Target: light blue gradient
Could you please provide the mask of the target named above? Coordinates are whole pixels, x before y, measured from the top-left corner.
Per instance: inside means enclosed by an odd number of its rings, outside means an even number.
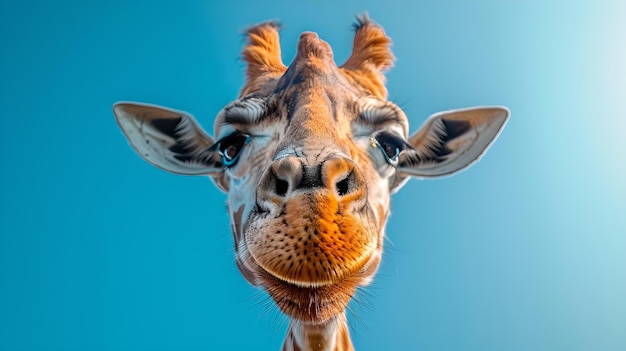
[[[626,350],[626,31],[626,3],[622,1],[385,1],[223,1],[60,1],[4,2],[0,6],[0,161],[0,350],[279,350],[286,325],[264,294],[247,285],[235,266],[224,196],[205,178],[172,176],[149,166],[132,152],[114,121],[110,106],[117,100],[144,101],[189,111],[210,131],[214,115],[237,94],[243,79],[243,64],[239,58],[243,27],[269,19],[282,20],[283,61],[290,63],[300,32],[313,29],[333,46],[338,63],[346,59],[351,49],[353,16],[366,10],[393,37],[397,64],[387,76],[391,98],[405,109],[414,130],[433,112],[474,105],[507,105],[513,113],[505,130],[480,163],[456,176],[439,180],[411,181],[394,197],[384,261],[373,286],[360,292],[350,315],[354,342],[358,351],[371,350]]]

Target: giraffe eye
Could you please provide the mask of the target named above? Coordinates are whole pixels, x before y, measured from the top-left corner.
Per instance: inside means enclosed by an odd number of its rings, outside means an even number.
[[[251,136],[247,134],[239,132],[235,132],[220,140],[217,146],[217,150],[222,159],[223,164],[227,167],[232,166],[237,160],[243,148],[246,144],[250,142]]]
[[[397,166],[398,158],[399,154],[406,148],[406,142],[401,138],[391,133],[387,132],[380,132],[375,136],[371,138],[371,143],[373,147],[378,147],[389,164],[393,166]]]

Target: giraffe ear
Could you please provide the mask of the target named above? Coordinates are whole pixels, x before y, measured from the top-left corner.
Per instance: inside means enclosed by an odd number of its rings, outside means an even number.
[[[214,142],[197,123],[193,117],[186,113],[148,104],[125,102],[118,102],[113,107],[113,111],[118,123],[134,150],[147,162],[165,171],[177,174],[190,175],[203,175],[212,174],[222,171],[221,157],[212,147]]]
[[[428,178],[450,175],[468,167],[479,159],[497,137],[507,122],[510,112],[506,107],[476,107],[437,113],[430,117],[420,130],[409,139],[410,148],[405,149],[399,156],[397,169],[401,176],[405,175]]]

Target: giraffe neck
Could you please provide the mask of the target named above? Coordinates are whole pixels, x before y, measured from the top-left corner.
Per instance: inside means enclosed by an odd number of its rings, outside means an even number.
[[[323,324],[306,324],[302,322],[293,320],[290,322],[285,341],[283,345],[282,351],[353,351],[354,349],[351,342],[346,320],[345,313]]]

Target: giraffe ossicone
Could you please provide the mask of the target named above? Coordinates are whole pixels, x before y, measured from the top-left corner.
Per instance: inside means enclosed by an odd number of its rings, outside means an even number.
[[[282,64],[277,25],[271,21],[249,28],[242,55],[246,65],[246,80],[238,99],[221,109],[214,123],[215,142],[188,113],[153,105],[128,102],[115,103],[113,110],[119,124],[134,150],[148,162],[168,172],[189,175],[208,175],[226,194],[239,270],[249,283],[264,289],[290,321],[283,350],[353,350],[344,311],[357,289],[370,283],[380,263],[391,196],[411,177],[428,178],[449,175],[464,169],[479,159],[499,134],[508,119],[509,109],[500,106],[468,108],[437,113],[429,118],[419,131],[410,137],[407,117],[399,107],[388,100],[383,73],[392,66],[394,57],[389,48],[391,41],[380,26],[363,16],[358,18],[351,57],[340,67],[334,63],[331,47],[314,33],[304,32],[299,39],[296,56],[288,68]]]

